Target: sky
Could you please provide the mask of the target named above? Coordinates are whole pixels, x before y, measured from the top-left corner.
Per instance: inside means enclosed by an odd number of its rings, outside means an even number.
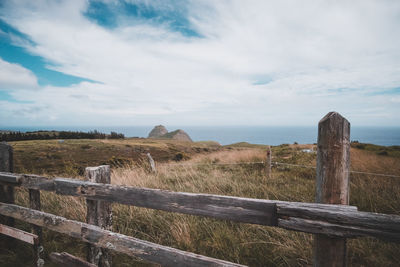
[[[82,0],[1,0],[0,5],[0,127],[13,126],[135,126],[143,125],[256,126],[314,126],[329,111],[338,111],[355,126],[400,126],[400,0],[315,1],[311,0],[249,1],[121,0],[86,1]]]

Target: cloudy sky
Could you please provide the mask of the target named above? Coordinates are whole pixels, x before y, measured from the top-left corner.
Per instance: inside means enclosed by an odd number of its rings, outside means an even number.
[[[99,1],[71,0],[37,1],[1,0],[0,5],[0,126],[59,126],[63,125],[126,126],[163,124],[170,125],[315,125],[328,111],[337,110],[354,125],[400,126],[400,0],[312,1],[222,1],[109,0]]]

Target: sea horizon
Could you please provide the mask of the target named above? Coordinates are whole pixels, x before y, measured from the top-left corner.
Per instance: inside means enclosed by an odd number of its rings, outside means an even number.
[[[167,126],[168,131],[172,131],[177,129],[181,129],[188,133],[193,141],[215,141],[223,145],[227,145],[240,142],[246,142],[254,144],[274,145],[298,143],[301,144],[312,144],[317,142],[318,126],[187,126],[181,125],[179,126]],[[105,133],[115,132],[122,133],[128,138],[134,137],[145,138],[154,126],[0,126],[0,130],[5,130],[25,132],[42,130],[69,131],[81,131],[86,132],[95,130]],[[352,126],[350,137],[351,141],[357,141],[363,143],[369,143],[378,145],[389,146],[400,145],[400,127],[390,126]]]

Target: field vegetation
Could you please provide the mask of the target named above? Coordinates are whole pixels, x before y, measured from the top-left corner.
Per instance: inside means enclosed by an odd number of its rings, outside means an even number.
[[[15,151],[15,172],[28,172],[42,174],[83,178],[81,168],[107,163],[112,163],[112,183],[116,184],[181,191],[217,194],[255,198],[310,202],[314,202],[315,194],[315,174],[316,154],[302,152],[303,149],[310,149],[316,145],[284,145],[272,147],[273,161],[311,167],[300,167],[284,165],[274,165],[271,179],[266,178],[264,164],[260,163],[249,164],[249,162],[261,162],[265,160],[266,146],[243,143],[226,146],[220,146],[214,142],[192,143],[184,143],[167,140],[129,139],[127,140],[69,140],[62,144],[52,141],[28,141],[12,143]],[[114,231],[153,242],[205,255],[252,266],[305,266],[312,265],[312,235],[277,228],[246,224],[120,205],[113,204]],[[359,210],[395,214],[400,215],[400,178],[384,177],[367,174],[351,173],[350,205],[358,206]],[[348,266],[396,266],[400,261],[400,245],[381,241],[371,238],[348,239]],[[354,143],[351,150],[352,170],[367,172],[400,175],[400,158],[395,150],[385,155],[377,153],[380,149],[359,148]],[[44,211],[81,221],[85,220],[86,207],[83,199],[62,196],[42,191],[42,207]],[[85,258],[85,244],[69,237],[45,230],[45,253],[64,251]],[[32,253],[29,246],[17,243],[12,246],[1,245],[0,266],[23,266],[31,261]],[[114,256],[115,266],[153,266],[147,263],[118,254]],[[28,206],[28,192],[19,188],[16,195],[17,204]],[[157,163],[157,173],[151,173],[144,154],[150,152]],[[28,230],[29,226],[19,222],[18,227]]]

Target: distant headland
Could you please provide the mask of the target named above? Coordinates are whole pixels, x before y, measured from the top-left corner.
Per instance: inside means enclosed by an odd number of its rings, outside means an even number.
[[[169,133],[165,126],[161,125],[156,125],[151,131],[148,136],[148,138],[154,138],[171,139],[175,140],[193,142],[189,135],[183,130],[182,129],[178,129],[174,131],[170,132]]]

